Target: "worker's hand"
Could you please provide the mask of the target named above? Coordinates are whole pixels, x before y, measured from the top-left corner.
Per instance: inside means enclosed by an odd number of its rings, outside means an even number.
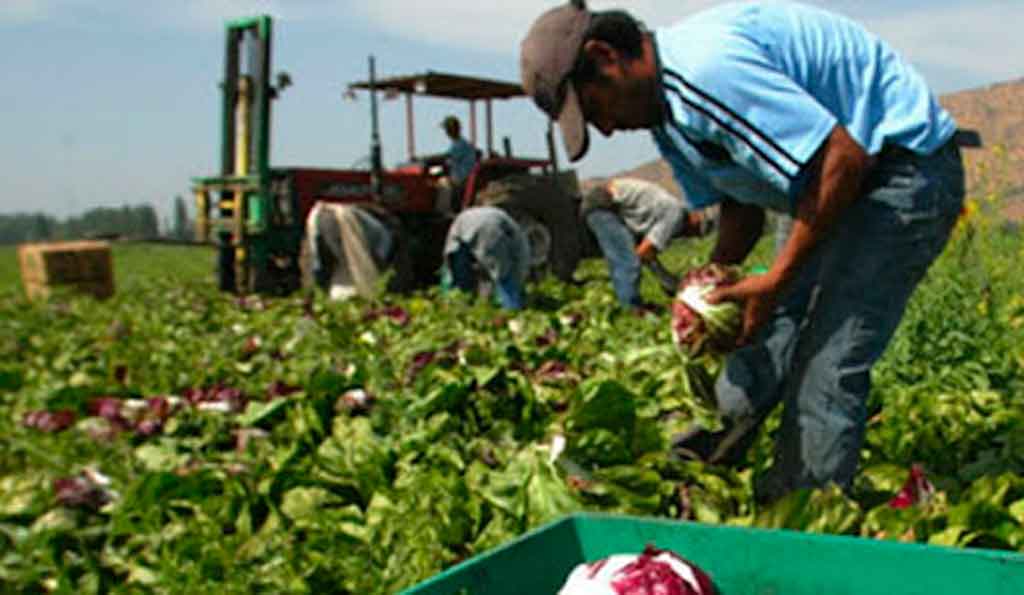
[[[649,239],[645,238],[635,247],[635,254],[642,262],[648,262],[657,258],[659,250]]]
[[[709,303],[715,304],[725,301],[736,301],[745,304],[742,332],[738,340],[738,345],[744,345],[749,343],[757,332],[770,318],[775,307],[780,289],[780,284],[774,276],[770,274],[749,276],[732,285],[718,288],[710,293],[706,299]]]

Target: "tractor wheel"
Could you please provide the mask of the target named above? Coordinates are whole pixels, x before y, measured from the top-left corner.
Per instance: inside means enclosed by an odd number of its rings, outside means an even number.
[[[298,260],[300,256],[281,252],[272,252],[266,256],[262,264],[250,261],[248,265],[247,274],[249,292],[278,296],[288,295],[302,287],[302,272]]]
[[[551,261],[552,244],[552,235],[548,227],[532,216],[524,212],[515,212],[510,214],[523,230],[528,240],[531,251],[531,269],[542,269]]]

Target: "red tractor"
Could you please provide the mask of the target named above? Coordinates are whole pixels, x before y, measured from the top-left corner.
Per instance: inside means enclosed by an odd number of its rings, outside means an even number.
[[[430,96],[470,102],[469,140],[476,141],[476,101],[484,104],[486,119],[486,143],[460,197],[449,197],[463,207],[487,203],[504,208],[524,226],[531,243],[533,263],[567,280],[584,252],[585,235],[576,221],[578,186],[574,171],[558,172],[551,128],[547,130],[548,158],[514,157],[507,138],[501,155],[493,146],[492,102],[525,95],[519,84],[435,72],[376,80],[372,57],[369,80],[350,84],[347,94],[368,91],[371,101],[372,134],[369,169],[342,170],[269,166],[271,103],[291,81],[283,72],[271,81],[271,17],[263,16],[228,23],[225,72],[223,84],[221,172],[219,176],[193,179],[197,210],[197,237],[202,241],[214,241],[218,250],[218,286],[224,291],[286,293],[301,287],[303,276],[301,259],[306,216],[317,202],[372,203],[389,211],[400,221],[403,238],[416,255],[414,275],[418,286],[434,283],[442,256],[443,239],[453,216],[445,203],[445,161],[438,156],[419,157],[415,152],[413,97]],[[391,171],[381,166],[377,111],[377,92],[406,98],[408,161]]]

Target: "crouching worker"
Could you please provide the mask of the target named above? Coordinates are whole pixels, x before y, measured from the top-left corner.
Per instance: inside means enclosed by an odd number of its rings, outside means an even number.
[[[620,304],[627,307],[641,306],[639,286],[642,264],[654,272],[665,291],[674,295],[677,281],[660,264],[656,256],[675,238],[699,236],[706,232],[707,223],[700,213],[687,210],[681,200],[654,183],[632,178],[616,178],[600,185],[586,193],[581,204],[581,217],[595,237],[608,266],[614,290]]]
[[[309,213],[306,224],[314,280],[322,288],[327,291],[331,300],[345,300],[356,296],[371,297],[377,293],[382,271],[398,262],[398,224],[387,212],[371,205],[359,205],[318,202]]]
[[[524,305],[524,285],[529,272],[530,260],[530,249],[527,237],[515,220],[499,208],[486,206],[469,208],[458,215],[450,227],[444,247],[444,260],[454,287],[467,292],[487,295],[492,289],[502,307],[510,309],[521,309]]]

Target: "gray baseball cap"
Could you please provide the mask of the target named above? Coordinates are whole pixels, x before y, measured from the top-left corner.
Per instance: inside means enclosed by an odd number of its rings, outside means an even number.
[[[572,0],[567,4],[547,11],[534,22],[521,44],[520,61],[522,83],[527,94],[531,96],[540,109],[558,122],[569,159],[576,162],[587,153],[589,142],[587,127],[575,88],[568,78],[576,64],[592,15],[586,8],[584,0]]]

